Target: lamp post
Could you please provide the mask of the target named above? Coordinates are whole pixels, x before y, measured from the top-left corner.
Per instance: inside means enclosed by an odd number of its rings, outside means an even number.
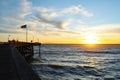
[[[26,42],[28,42],[27,37],[28,37],[27,34],[27,26],[26,29]]]
[[[8,43],[9,41],[10,35],[8,35]]]

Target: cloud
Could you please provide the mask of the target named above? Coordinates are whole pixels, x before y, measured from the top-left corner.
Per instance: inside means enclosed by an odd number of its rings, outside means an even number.
[[[50,8],[38,6],[34,6],[29,0],[20,0],[19,2],[21,3],[17,3],[17,4],[16,8],[9,10],[11,11],[3,16],[0,16],[3,22],[4,23],[0,23],[5,25],[1,25],[4,27],[1,27],[0,32],[1,33],[16,33],[14,32],[19,33],[25,32],[24,31],[20,29],[20,26],[24,24],[27,24],[29,28],[29,31],[32,32],[37,32],[42,34],[39,35],[55,35],[74,34],[79,35],[80,33],[73,30],[73,31],[70,30],[70,26],[74,24],[78,25],[83,24],[83,21],[81,19],[77,20],[78,19],[73,19],[72,15],[79,15],[88,17],[93,15],[86,9],[82,6],[78,5],[77,6],[73,6],[62,9]],[[71,16],[66,16],[69,15]],[[6,28],[8,29],[5,29]]]
[[[0,33],[13,33],[13,32],[6,30],[0,29]]]
[[[38,6],[33,6],[33,9],[41,13],[48,13],[56,11],[55,10],[51,8],[42,7]]]
[[[12,18],[19,19],[24,19],[24,18],[32,13],[31,10],[32,12],[32,3],[26,0],[21,0],[20,4],[18,6],[15,10],[13,10],[11,14],[12,14]]]
[[[120,35],[120,24],[107,24],[105,25],[101,25],[101,27],[103,27],[102,31],[108,33],[119,33]]]
[[[72,17],[73,19],[72,15],[79,15],[83,16],[81,15],[88,17],[92,16],[92,13],[91,13],[84,8],[83,6],[79,5],[77,6],[73,6],[62,9],[63,10],[50,8],[42,7],[36,7],[35,5],[34,10],[38,11],[37,12],[35,16],[34,15],[34,20],[36,20],[42,23],[46,23],[46,24],[50,26],[48,27],[52,27],[60,29],[64,29],[69,25],[71,24],[69,23],[75,23],[73,22],[81,24],[80,23],[82,24],[83,22],[84,21],[80,20],[79,21],[74,19],[73,21]],[[63,19],[61,19],[62,16]],[[66,17],[66,19],[63,18]],[[67,16],[70,15],[72,16]],[[71,22],[70,20],[71,18]]]
[[[45,23],[48,27],[52,27],[60,29],[63,29],[68,25],[70,24],[66,21],[62,21],[50,20],[45,16],[41,14],[37,15],[31,18],[42,23]]]
[[[3,17],[5,21],[17,22],[15,23],[20,24],[24,24],[24,23],[28,24],[28,25],[32,23],[33,22],[27,21],[27,19],[31,19],[32,16],[32,20],[35,22],[37,21],[41,23],[41,25],[45,25],[45,26],[53,28],[53,27],[59,29],[64,29],[73,22],[68,19],[69,18],[63,19],[65,18],[61,19],[60,18],[65,16],[70,13],[70,15],[83,14],[85,16],[89,16],[90,14],[86,9],[79,5],[77,6],[73,6],[60,10],[61,9],[56,9],[43,7],[37,6],[33,6],[31,2],[27,0],[21,0],[20,3],[17,8],[14,9],[16,10],[11,10],[11,16],[7,16],[7,18]],[[36,25],[37,27],[38,22]],[[34,13],[35,11],[35,15]],[[76,19],[75,21],[77,21]]]
[[[87,11],[83,6],[79,5],[77,6],[72,6],[64,9],[59,13],[72,15],[78,14],[81,14],[87,17],[93,16],[93,14]]]
[[[44,17],[50,20],[51,19],[53,19],[60,16],[59,14],[60,13],[56,11],[56,10],[52,8],[48,8],[44,7],[33,6],[33,10],[36,11],[37,15],[41,15],[40,14]]]
[[[65,36],[63,37],[70,36],[68,37],[79,35],[82,33],[74,31],[66,30],[50,30],[46,28],[46,29],[39,30],[41,29],[35,31],[40,32],[40,35],[43,36],[55,36],[60,37]]]
[[[53,19],[52,18],[64,16],[73,15],[82,15],[88,17],[93,16],[93,14],[91,13],[81,5],[76,5],[78,6],[72,6],[65,8],[64,8],[60,10],[61,9],[57,9],[42,7],[35,7],[33,8],[39,12],[39,13],[44,14],[45,17],[49,18]]]
[[[87,34],[92,33],[102,37],[113,37],[117,36],[117,38],[120,34],[120,24],[103,24],[99,25],[94,25],[96,26],[92,25],[94,26],[89,26],[87,25],[82,28],[81,27],[81,32],[82,34],[87,33]]]
[[[72,34],[78,35],[82,34],[79,32],[66,30],[60,30],[58,31],[57,32],[69,34],[72,35],[70,34],[74,35]]]
[[[23,32],[20,28],[20,26],[27,23],[28,25],[32,25],[32,28],[34,26],[33,23],[34,22],[32,22],[26,18],[27,16],[31,15],[32,11],[32,3],[26,0],[22,0],[18,1],[15,2],[17,4],[15,4],[14,3],[14,1],[10,0],[8,1],[10,2],[5,2],[8,4],[4,6],[10,7],[8,6],[12,7],[13,3],[14,5],[16,5],[16,7],[12,8],[10,9],[12,10],[6,11],[5,9],[3,12],[4,14],[0,16],[1,19],[0,20],[1,20],[0,25],[0,32],[3,33],[22,33]],[[2,8],[4,9],[4,7]]]
[[[91,28],[92,29],[94,30],[91,30],[91,31],[95,30],[94,31],[94,32],[103,33],[101,32],[106,33],[110,33],[108,34],[113,33],[120,33],[120,24],[105,24],[101,25],[98,25]]]
[[[14,2],[13,0],[9,0],[9,2],[6,1],[6,3],[9,5],[5,5],[7,6],[2,8],[6,10],[3,10],[2,12],[2,16],[0,17],[4,17],[2,18],[6,17],[10,19],[10,18],[13,19],[19,20],[17,19],[22,20],[24,20],[26,16],[30,15],[32,12],[32,3],[26,0],[19,0],[21,1],[17,0]],[[13,5],[17,6],[13,8]],[[15,5],[15,3],[16,3],[16,4]],[[6,9],[6,7],[7,7],[7,8]],[[10,7],[10,8],[9,9],[9,7]],[[3,13],[4,13],[4,14],[3,15]]]
[[[7,29],[0,29],[0,33],[9,34],[7,33],[12,34],[18,34],[21,33],[19,34],[24,33],[23,31],[19,30]]]
[[[32,3],[27,1],[28,0],[21,0],[21,5],[20,3],[21,10],[20,11],[21,17],[24,17],[30,14],[31,13]]]

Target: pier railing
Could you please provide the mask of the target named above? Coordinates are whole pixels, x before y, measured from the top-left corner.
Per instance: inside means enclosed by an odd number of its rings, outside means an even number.
[[[17,48],[17,49],[26,60],[26,61],[30,61],[31,59],[32,57],[33,59],[34,53],[34,46],[38,46],[39,48],[39,56],[40,54],[40,49],[41,43],[33,43],[19,42],[11,42],[12,45],[16,48]]]

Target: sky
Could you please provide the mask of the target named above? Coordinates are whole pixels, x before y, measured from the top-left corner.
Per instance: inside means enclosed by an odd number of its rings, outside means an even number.
[[[120,0],[0,0],[0,41],[2,42],[15,39],[15,40],[24,41],[26,40],[26,29],[21,28],[21,26],[25,24],[27,25],[28,36],[28,40],[30,43],[31,39],[34,42],[48,43],[65,44],[82,44],[87,43],[108,44],[120,44],[120,9],[119,11],[120,5]]]

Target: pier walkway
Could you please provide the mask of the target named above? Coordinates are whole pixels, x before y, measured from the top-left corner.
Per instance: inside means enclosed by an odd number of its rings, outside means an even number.
[[[36,74],[32,69],[30,65],[31,64],[28,64],[24,58],[18,51],[15,47],[12,46],[14,45],[6,44],[0,44],[0,80],[41,80],[37,74],[36,76]]]

